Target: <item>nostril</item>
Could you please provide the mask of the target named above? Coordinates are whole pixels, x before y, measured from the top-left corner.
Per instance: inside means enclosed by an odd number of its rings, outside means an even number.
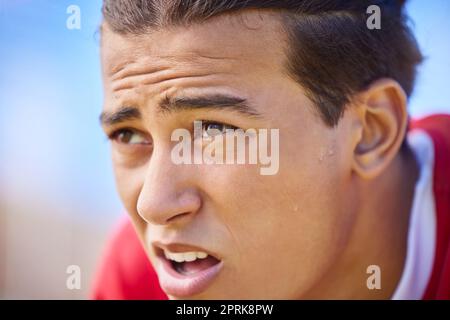
[[[184,213],[182,213],[169,218],[168,220],[167,218],[167,223],[170,223],[179,222],[183,220],[189,216],[191,214],[188,212]]]
[[[183,187],[178,187],[177,183],[169,184],[167,183],[163,186],[159,186],[159,188],[151,188],[144,184],[137,200],[136,206],[138,214],[148,223],[155,225],[164,225],[173,222],[187,220],[186,217],[193,215],[200,210],[202,203],[199,192],[194,189],[184,189],[179,191],[177,190]],[[158,189],[156,193],[155,189]]]

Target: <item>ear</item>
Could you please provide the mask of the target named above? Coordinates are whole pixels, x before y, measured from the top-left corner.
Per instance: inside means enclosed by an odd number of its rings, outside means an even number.
[[[360,126],[353,157],[353,169],[359,176],[365,179],[372,179],[380,174],[391,162],[397,154],[403,142],[406,131],[408,121],[407,106],[407,100],[405,92],[397,82],[391,79],[381,79],[371,84],[370,87],[358,95],[357,100],[358,116],[361,126]]]

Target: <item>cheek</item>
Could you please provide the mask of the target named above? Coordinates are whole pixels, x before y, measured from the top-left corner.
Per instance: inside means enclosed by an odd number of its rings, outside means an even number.
[[[231,227],[237,239],[242,259],[238,261],[240,274],[245,279],[240,279],[255,291],[263,289],[267,292],[271,292],[273,298],[288,297],[297,298],[314,286],[327,272],[338,258],[344,247],[346,240],[345,223],[339,219],[334,200],[329,198],[310,197],[308,192],[296,187],[296,184],[289,184],[284,181],[273,185],[274,188],[281,187],[278,192],[267,190],[266,196],[258,199],[247,198],[246,209]]]
[[[138,198],[144,182],[145,172],[145,168],[127,168],[119,165],[113,160],[114,173],[117,190],[121,200],[127,212],[132,219],[135,225],[144,223],[144,220],[138,215],[137,210],[137,204]]]
[[[329,155],[320,159],[320,151],[308,150],[311,157],[303,157],[297,149],[296,153],[290,149],[280,156],[281,163],[279,173],[273,176],[260,176],[258,168],[247,166],[236,167],[224,166],[220,167],[209,177],[215,177],[210,182],[217,187],[215,193],[211,194],[212,200],[224,206],[222,222],[226,226],[235,244],[233,259],[235,270],[240,276],[239,280],[258,297],[258,290],[268,290],[275,297],[297,296],[311,288],[335,262],[345,245],[350,223],[348,217],[340,210],[342,198],[338,191],[342,189],[341,169],[338,161]],[[313,152],[317,152],[317,157],[312,156]],[[267,274],[274,275],[268,279]]]

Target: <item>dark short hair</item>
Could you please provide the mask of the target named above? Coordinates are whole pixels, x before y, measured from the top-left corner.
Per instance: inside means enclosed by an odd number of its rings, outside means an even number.
[[[203,22],[220,14],[231,13],[246,9],[279,10],[283,28],[287,32],[289,43],[286,62],[287,71],[305,90],[308,97],[317,105],[320,115],[327,125],[333,126],[337,124],[344,111],[345,107],[356,93],[364,89],[374,81],[381,78],[391,78],[397,81],[409,97],[413,89],[417,65],[423,60],[415,39],[407,25],[408,19],[404,11],[404,1],[399,0],[231,0],[104,0],[102,10],[105,21],[114,32],[121,34],[144,34],[150,30],[172,25],[186,25]],[[381,11],[381,29],[368,29],[367,24],[368,15],[366,11],[370,5],[378,5]]]

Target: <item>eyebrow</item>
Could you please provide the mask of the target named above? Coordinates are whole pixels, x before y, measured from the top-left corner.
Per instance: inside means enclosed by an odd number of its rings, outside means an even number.
[[[141,113],[138,108],[134,107],[123,107],[117,111],[113,112],[109,112],[105,111],[101,113],[99,119],[101,124],[104,125],[113,125],[129,120],[134,120],[141,119]]]
[[[206,95],[190,97],[170,97],[166,96],[160,104],[160,110],[163,112],[175,112],[185,110],[212,109],[234,111],[248,117],[260,117],[261,115],[256,109],[249,105],[246,99],[235,96],[223,94],[215,94],[211,95]]]
[[[234,96],[219,94],[212,95],[209,95],[193,97],[170,97],[166,96],[159,104],[158,108],[161,113],[170,113],[190,110],[207,109],[227,110],[237,112],[245,116],[256,118],[261,117],[261,114],[254,108],[249,105],[246,99]],[[138,108],[126,106],[121,108],[117,111],[113,112],[109,112],[105,111],[100,114],[100,121],[102,125],[112,125],[131,120],[137,120],[143,118]]]

